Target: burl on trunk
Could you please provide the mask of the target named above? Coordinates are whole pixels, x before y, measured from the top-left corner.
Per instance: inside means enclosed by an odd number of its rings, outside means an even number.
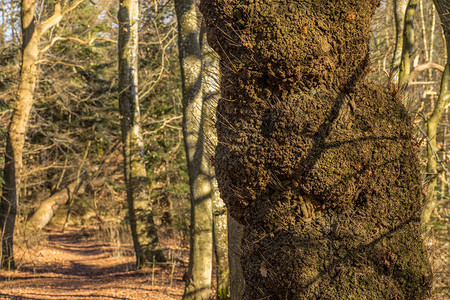
[[[412,127],[407,113],[394,92],[385,87],[369,82],[366,77],[370,66],[368,56],[371,18],[380,0],[318,0],[312,1],[262,0],[202,0],[201,9],[206,21],[208,41],[221,57],[222,98],[219,102],[217,116],[218,146],[216,152],[215,165],[221,194],[232,216],[246,227],[241,260],[245,281],[244,299],[424,299],[430,289],[431,271],[420,232],[420,214],[423,204],[421,174],[412,139]]]

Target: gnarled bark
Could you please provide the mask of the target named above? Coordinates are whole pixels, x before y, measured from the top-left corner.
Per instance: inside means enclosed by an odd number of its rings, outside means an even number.
[[[243,299],[426,299],[430,288],[431,272],[420,230],[420,214],[424,204],[419,163],[412,142],[412,128],[408,114],[396,95],[387,87],[368,82],[370,25],[373,14],[380,0],[280,1],[202,0],[200,8],[207,24],[208,42],[221,57],[222,91],[217,110],[218,143],[215,159],[216,174],[221,195],[233,217],[244,226],[241,261],[245,280]]]

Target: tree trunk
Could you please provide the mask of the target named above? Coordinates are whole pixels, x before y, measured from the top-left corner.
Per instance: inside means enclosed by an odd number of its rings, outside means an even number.
[[[207,145],[206,145],[203,125],[205,120],[204,115],[208,113],[208,108],[203,104],[202,87],[202,56],[200,42],[200,30],[197,18],[196,6],[192,0],[176,0],[175,7],[178,21],[179,43],[179,54],[182,80],[183,102],[183,131],[189,178],[191,197],[190,253],[189,263],[186,286],[183,299],[210,299],[210,294],[212,270],[212,256],[213,252],[212,243],[212,199],[213,187],[211,181],[211,172],[207,160]]]
[[[222,200],[218,189],[217,182],[214,174],[213,183],[213,193],[212,197],[213,217],[213,243],[216,265],[217,299],[229,299],[230,295],[229,272],[228,247],[228,231],[227,212],[226,207]]]
[[[159,244],[157,233],[153,219],[152,208],[149,191],[149,184],[144,159],[144,146],[140,120],[140,114],[138,96],[138,21],[139,5],[137,0],[121,0],[118,14],[119,26],[119,102],[121,117],[122,136],[124,159],[124,167],[126,190],[131,229],[136,256],[136,267],[141,268],[144,264],[154,261],[164,261],[165,259]]]
[[[244,286],[244,281],[240,259],[242,255],[242,246],[243,230],[243,226],[240,224],[229,215],[228,216],[228,239],[229,247],[228,251],[230,275],[230,300],[238,300],[242,299],[242,297]]]
[[[434,109],[427,123],[427,136],[428,140],[427,149],[427,175],[429,178],[429,183],[427,189],[426,205],[422,215],[423,224],[425,225],[429,222],[432,212],[436,207],[435,190],[437,183],[437,163],[436,159],[438,154],[439,149],[437,149],[437,135],[438,125],[444,111],[450,102],[450,60],[449,56],[450,46],[450,17],[448,12],[450,8],[450,1],[435,0],[434,2],[437,11],[440,17],[446,41],[447,51],[447,63],[441,79],[440,93],[437,101],[434,106]]]
[[[0,201],[0,227],[2,231],[2,239],[1,246],[2,250],[0,262],[2,268],[14,268],[13,247],[13,238],[15,219],[17,208],[24,142],[25,142],[26,128],[33,102],[33,96],[37,78],[36,66],[38,59],[39,50],[38,45],[40,36],[53,26],[59,23],[63,16],[78,6],[84,0],[76,0],[64,10],[61,9],[61,1],[55,1],[54,8],[54,14],[46,20],[36,24],[35,16],[36,0],[22,0],[21,6],[22,48],[22,61],[19,86],[13,113],[7,132],[5,158],[4,177],[5,183]]]
[[[399,77],[399,81],[398,85],[403,91],[406,89],[411,71],[411,56],[413,48],[414,42],[414,22],[413,24],[414,17],[418,3],[418,0],[410,0],[406,9],[404,21],[403,32],[403,40],[402,53],[400,65]],[[406,94],[403,98],[403,102],[405,103],[407,99]]]
[[[220,96],[220,91],[219,60],[217,54],[209,46],[206,41],[202,41],[203,67],[202,73],[203,99],[203,107],[205,107],[205,112],[202,118],[203,130],[203,134],[205,138],[206,153],[208,161],[212,161],[214,152],[217,145],[217,134],[215,128],[215,118],[217,103]],[[220,196],[215,175],[215,171],[211,162],[209,165],[211,182],[213,190],[211,195],[212,203],[213,225],[213,244],[216,261],[216,271],[217,293],[218,299],[229,299],[229,293],[228,241],[227,218],[227,212],[226,207]]]
[[[17,100],[14,106],[14,110],[7,133],[4,174],[5,185],[4,185],[2,198],[0,201],[0,227],[2,230],[2,244],[1,267],[7,269],[14,268],[13,245],[13,238],[19,191],[20,176],[22,168],[22,163],[23,149],[25,140],[26,128],[33,101],[33,95],[37,79],[36,64],[38,57],[38,49],[39,33],[35,28],[35,12],[36,0],[23,0],[21,8],[22,36],[23,36],[22,55],[22,61],[19,87],[17,96]]]
[[[444,32],[446,42],[447,52],[447,64],[449,64],[450,56],[450,16],[449,12],[450,8],[450,2],[447,0],[433,0],[436,9],[439,15]]]
[[[67,187],[55,193],[47,199],[41,203],[39,207],[28,220],[28,225],[32,227],[32,228],[41,229],[47,225],[51,220],[55,214],[59,207],[69,202],[70,198],[79,193],[84,193],[85,182],[78,183],[75,181],[67,186]]]
[[[401,61],[403,45],[404,23],[405,16],[408,0],[393,0],[394,8],[395,25],[396,35],[395,46],[393,58],[392,63],[392,68],[390,76],[393,82],[397,83],[399,79],[399,72]]]
[[[372,16],[381,1],[278,1],[202,0],[200,7],[206,23],[209,44],[219,54],[221,63],[221,96],[217,110],[218,144],[215,157],[216,174],[221,194],[232,217],[244,226],[241,261],[245,282],[243,299],[426,299],[430,288],[431,272],[420,230],[420,215],[424,202],[419,162],[412,144],[412,125],[403,105],[389,88],[368,81],[370,27]]]

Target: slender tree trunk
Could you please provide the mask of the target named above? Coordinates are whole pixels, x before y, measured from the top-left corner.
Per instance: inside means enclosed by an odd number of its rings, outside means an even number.
[[[217,143],[217,136],[215,128],[215,117],[217,104],[220,94],[219,58],[212,48],[210,48],[206,41],[202,41],[203,67],[202,67],[203,105],[205,112],[203,116],[203,133],[205,137],[207,150],[205,154],[212,159]],[[226,207],[220,196],[215,175],[215,171],[211,162],[210,165],[210,176],[212,183],[213,190],[212,194],[213,234],[213,243],[216,262],[216,271],[217,295],[218,299],[229,299],[229,293],[228,241],[227,218],[227,212]]]
[[[230,300],[241,300],[244,288],[244,281],[241,263],[240,261],[242,253],[243,226],[234,219],[228,213],[228,239],[229,247],[228,251],[230,275]]]
[[[22,49],[22,61],[19,86],[17,95],[17,99],[14,105],[14,109],[7,133],[4,174],[5,185],[2,192],[2,197],[0,200],[0,227],[2,231],[2,239],[1,268],[14,268],[13,247],[13,234],[18,201],[20,177],[22,166],[22,158],[26,132],[26,128],[33,102],[33,96],[37,78],[37,64],[39,52],[39,38],[50,28],[59,23],[63,16],[78,6],[84,0],[77,0],[71,3],[66,9],[62,10],[61,5],[61,1],[55,1],[54,6],[54,14],[46,20],[36,24],[35,16],[36,0],[22,0],[21,5]]]
[[[186,286],[183,299],[210,299],[210,294],[212,271],[213,240],[212,235],[212,202],[213,188],[211,180],[211,172],[207,159],[208,146],[205,142],[204,125],[205,120],[204,115],[209,113],[207,105],[203,105],[202,86],[202,55],[200,43],[200,28],[195,4],[193,0],[176,0],[175,7],[178,21],[179,43],[179,54],[182,80],[183,102],[183,134],[188,168],[191,197],[190,253]]]
[[[447,64],[449,64],[450,57],[450,13],[449,15],[450,7],[450,1],[448,0],[433,0],[436,9],[439,15],[444,32],[445,40],[446,38],[447,56]]]
[[[213,215],[213,242],[216,266],[217,297],[219,299],[229,299],[230,295],[230,289],[229,278],[230,274],[229,270],[228,249],[228,232],[227,211],[225,205],[220,197],[220,193],[218,189],[217,182],[214,174],[213,183],[213,193],[212,197]]]
[[[144,159],[144,146],[140,120],[140,114],[138,96],[138,24],[139,4],[137,0],[121,0],[118,14],[119,26],[119,102],[121,117],[125,180],[130,222],[136,256],[136,267],[141,268],[144,264],[154,261],[165,261],[164,255],[159,247],[158,237],[153,218],[149,189],[149,184]]]
[[[406,9],[404,21],[403,32],[403,42],[401,60],[400,65],[398,87],[404,91],[406,89],[411,71],[411,58],[414,42],[414,25],[413,21],[419,0],[410,0]],[[407,99],[406,94],[403,98],[403,103],[405,103]]]
[[[427,151],[427,175],[429,178],[429,184],[427,190],[427,194],[426,205],[422,215],[422,221],[425,226],[429,222],[431,215],[436,206],[435,191],[437,183],[437,161],[436,161],[438,153],[437,144],[437,135],[438,125],[443,113],[450,102],[450,60],[449,56],[450,46],[450,18],[449,14],[450,6],[450,1],[442,0],[435,0],[434,3],[440,17],[446,41],[447,51],[447,63],[441,79],[440,93],[431,115],[427,123],[427,136],[428,140]]]
[[[393,82],[398,82],[399,78],[399,72],[402,54],[404,27],[404,22],[405,16],[408,0],[393,0],[394,8],[395,25],[396,35],[395,46],[392,64],[391,77]]]
[[[19,191],[20,176],[22,168],[22,163],[23,149],[25,140],[26,128],[33,102],[33,95],[37,79],[36,64],[38,57],[38,49],[39,33],[35,28],[35,12],[36,0],[23,0],[21,8],[22,36],[23,40],[22,51],[22,61],[20,79],[17,100],[14,106],[14,110],[7,133],[4,175],[5,184],[3,191],[2,199],[0,199],[0,227],[2,230],[2,244],[1,267],[7,269],[14,268],[13,245],[13,238]]]
[[[221,96],[216,110],[218,143],[214,162],[220,191],[231,216],[244,226],[241,263],[245,281],[243,299],[426,299],[430,288],[431,271],[420,231],[420,215],[423,205],[420,166],[412,144],[412,127],[406,109],[387,86],[379,86],[366,79],[370,69],[369,48],[372,15],[380,4],[379,0],[355,1],[328,0],[308,1],[279,1],[201,0],[200,8],[205,19],[209,45],[220,55]]]

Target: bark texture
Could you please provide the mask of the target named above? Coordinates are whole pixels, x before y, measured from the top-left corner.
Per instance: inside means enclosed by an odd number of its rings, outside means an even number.
[[[125,180],[130,222],[136,256],[136,267],[140,268],[145,264],[154,261],[166,261],[159,246],[157,231],[154,223],[149,189],[149,185],[144,158],[144,146],[140,120],[140,113],[138,97],[138,24],[139,4],[137,0],[121,0],[118,14],[119,26],[119,106],[121,117]]]
[[[196,7],[193,0],[176,0],[175,5],[178,23],[178,31],[179,53],[182,81],[183,103],[183,131],[189,178],[191,197],[190,253],[186,286],[183,299],[210,299],[210,295],[212,271],[213,238],[212,233],[212,200],[213,188],[210,168],[207,159],[207,146],[205,142],[204,125],[205,120],[204,115],[208,113],[208,107],[203,105],[202,82],[202,53],[200,41],[200,29]]]
[[[411,124],[408,115],[396,94],[385,87],[371,84],[365,79],[370,66],[368,58],[371,18],[380,1],[279,1],[203,0],[200,7],[207,24],[208,42],[221,57],[222,93],[217,114],[218,144],[215,159],[216,173],[221,194],[232,216],[245,226],[241,260],[245,282],[243,299],[425,299],[428,295],[432,276],[420,231],[420,214],[424,204],[419,163],[412,142]]]

